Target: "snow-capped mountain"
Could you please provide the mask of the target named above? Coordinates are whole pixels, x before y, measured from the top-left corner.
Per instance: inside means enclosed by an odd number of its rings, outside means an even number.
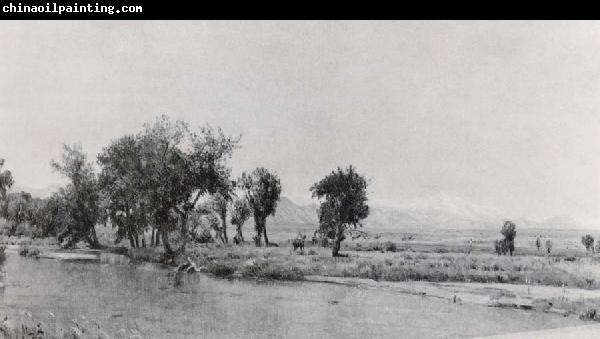
[[[558,216],[540,221],[525,217],[515,218],[492,207],[476,204],[465,199],[445,194],[430,195],[405,201],[402,206],[388,206],[375,202],[370,203],[370,214],[363,224],[370,228],[393,231],[397,229],[410,228],[430,227],[450,229],[496,229],[502,225],[505,220],[513,220],[519,227],[530,228],[552,228],[571,229],[582,228],[582,225],[569,216]],[[278,223],[299,224],[318,224],[317,214],[318,204],[300,205],[283,196],[278,205],[276,216],[271,218],[271,222]]]

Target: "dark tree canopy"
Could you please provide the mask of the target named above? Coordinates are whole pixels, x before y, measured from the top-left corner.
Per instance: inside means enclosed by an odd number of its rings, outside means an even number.
[[[197,132],[190,131],[189,126],[181,121],[173,122],[163,115],[152,124],[146,124],[143,132],[138,135],[143,173],[143,184],[146,200],[149,205],[152,220],[159,228],[163,236],[163,243],[167,252],[171,254],[184,251],[188,236],[187,218],[194,210],[201,196],[220,192],[230,184],[230,170],[226,163],[239,142],[239,138],[226,137],[220,129],[214,130],[209,126],[203,127]],[[180,232],[177,236],[180,246],[175,250],[171,247],[168,234],[177,228]]]
[[[242,243],[244,240],[243,235],[242,228],[244,224],[250,217],[252,212],[248,203],[246,199],[242,199],[236,198],[232,204],[231,219],[231,223],[236,226],[236,235],[233,240],[237,243]]]
[[[218,215],[221,222],[220,232],[219,232],[222,236],[222,241],[227,244],[229,240],[227,233],[227,214],[232,200],[234,195],[233,188],[233,184],[229,183],[225,183],[216,193],[214,193],[211,197],[208,205],[211,210]]]
[[[261,246],[261,235],[264,236],[265,246],[268,246],[268,238],[266,230],[266,220],[268,216],[275,215],[277,204],[279,200],[281,192],[281,187],[280,180],[276,173],[270,173],[266,168],[258,167],[251,174],[243,173],[239,181],[240,188],[244,190],[247,201],[254,217],[256,234],[255,241],[257,246]]]
[[[586,251],[590,251],[595,252],[594,245],[594,238],[590,234],[586,234],[588,235],[583,236],[581,241],[584,246],[586,249]]]
[[[501,233],[504,237],[503,241],[507,249],[511,256],[512,256],[515,248],[514,244],[514,240],[516,236],[516,225],[511,221],[505,221],[501,230]]]
[[[82,151],[81,146],[77,145],[72,146],[64,145],[62,157],[59,161],[52,161],[51,165],[58,172],[67,177],[71,182],[55,196],[64,204],[65,211],[67,215],[67,222],[58,237],[59,243],[66,239],[65,247],[71,247],[81,240],[86,241],[91,247],[96,248],[100,247],[95,230],[95,226],[99,219],[100,214],[99,205],[99,193],[97,179],[92,166],[88,161],[86,154]]]
[[[64,226],[69,223],[66,206],[60,194],[53,194],[49,199],[40,199],[34,208],[34,221],[33,223],[35,227],[34,236],[39,237],[57,236]]]
[[[549,239],[548,239],[545,244],[546,245],[547,253],[550,254],[552,249],[553,245],[552,241]]]
[[[115,140],[98,155],[98,162],[102,168],[99,178],[99,186],[102,192],[103,200],[103,210],[111,224],[117,228],[117,234],[116,243],[128,236],[131,247],[139,247],[138,240],[138,235],[143,233],[148,223],[148,205],[145,199],[143,177],[144,171],[140,154],[140,145],[134,136],[128,135]]]
[[[319,210],[320,232],[325,235],[334,240],[333,251],[334,256],[338,255],[341,241],[345,239],[345,231],[362,226],[361,221],[369,215],[369,207],[367,204],[367,180],[361,175],[356,172],[353,166],[350,166],[346,169],[339,168],[331,173],[311,187],[312,195],[322,201]]]
[[[7,195],[8,190],[14,183],[13,179],[12,174],[9,170],[2,170],[4,165],[5,161],[4,159],[0,158],[0,215],[6,218],[8,217],[7,212],[8,214],[7,207],[8,202]]]

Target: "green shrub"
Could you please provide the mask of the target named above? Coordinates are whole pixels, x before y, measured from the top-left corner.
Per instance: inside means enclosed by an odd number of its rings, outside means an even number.
[[[19,253],[21,256],[34,257],[38,257],[41,253],[40,249],[27,247],[24,246],[19,249]]]
[[[29,252],[29,248],[27,247],[22,247],[20,248],[19,249],[19,255],[23,256],[27,256],[28,252]]]
[[[384,245],[385,251],[390,252],[395,252],[397,251],[397,247],[396,244],[390,241],[387,241]]]
[[[219,277],[227,277],[232,275],[235,271],[235,267],[226,264],[218,263],[209,263],[207,267],[207,271],[212,274]]]
[[[297,267],[286,267],[271,265],[267,262],[260,263],[255,263],[244,266],[241,271],[242,276],[246,277],[259,278],[263,278],[277,280],[303,280],[304,276],[303,272]]]

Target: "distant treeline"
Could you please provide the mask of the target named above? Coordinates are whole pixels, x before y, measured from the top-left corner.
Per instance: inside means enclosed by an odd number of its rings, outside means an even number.
[[[95,226],[99,224],[110,225],[116,229],[116,244],[127,238],[131,247],[156,246],[163,245],[167,255],[183,253],[188,242],[228,242],[227,221],[236,226],[235,243],[244,242],[242,227],[251,216],[254,220],[255,232],[253,239],[256,246],[269,245],[266,223],[267,217],[275,214],[282,187],[277,173],[261,167],[244,173],[238,178],[232,178],[227,161],[239,146],[241,137],[225,135],[221,129],[209,126],[193,129],[184,121],[173,121],[162,115],[152,123],[145,124],[139,133],[124,135],[114,140],[97,155],[98,172],[79,145],[64,145],[62,157],[51,162],[52,169],[68,178],[68,184],[46,199],[33,198],[28,192],[7,193],[14,182],[10,171],[2,169],[5,160],[0,160],[0,216],[5,219],[4,233],[8,235],[28,235],[34,237],[55,236],[63,247],[74,247],[79,241],[85,241],[93,248],[101,248]],[[314,196],[322,200],[319,216],[320,224],[318,233],[334,241],[333,255],[337,255],[345,233],[356,228],[368,214],[365,179],[351,167],[344,169],[339,168],[310,188]],[[144,235],[147,231],[151,235],[148,245]]]

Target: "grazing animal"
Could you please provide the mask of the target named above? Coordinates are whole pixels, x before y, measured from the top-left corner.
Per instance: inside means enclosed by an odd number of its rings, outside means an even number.
[[[305,244],[306,235],[302,235],[300,232],[297,237],[298,238],[293,239],[292,242],[293,250],[296,251],[296,249],[300,248],[301,251],[303,251]]]

